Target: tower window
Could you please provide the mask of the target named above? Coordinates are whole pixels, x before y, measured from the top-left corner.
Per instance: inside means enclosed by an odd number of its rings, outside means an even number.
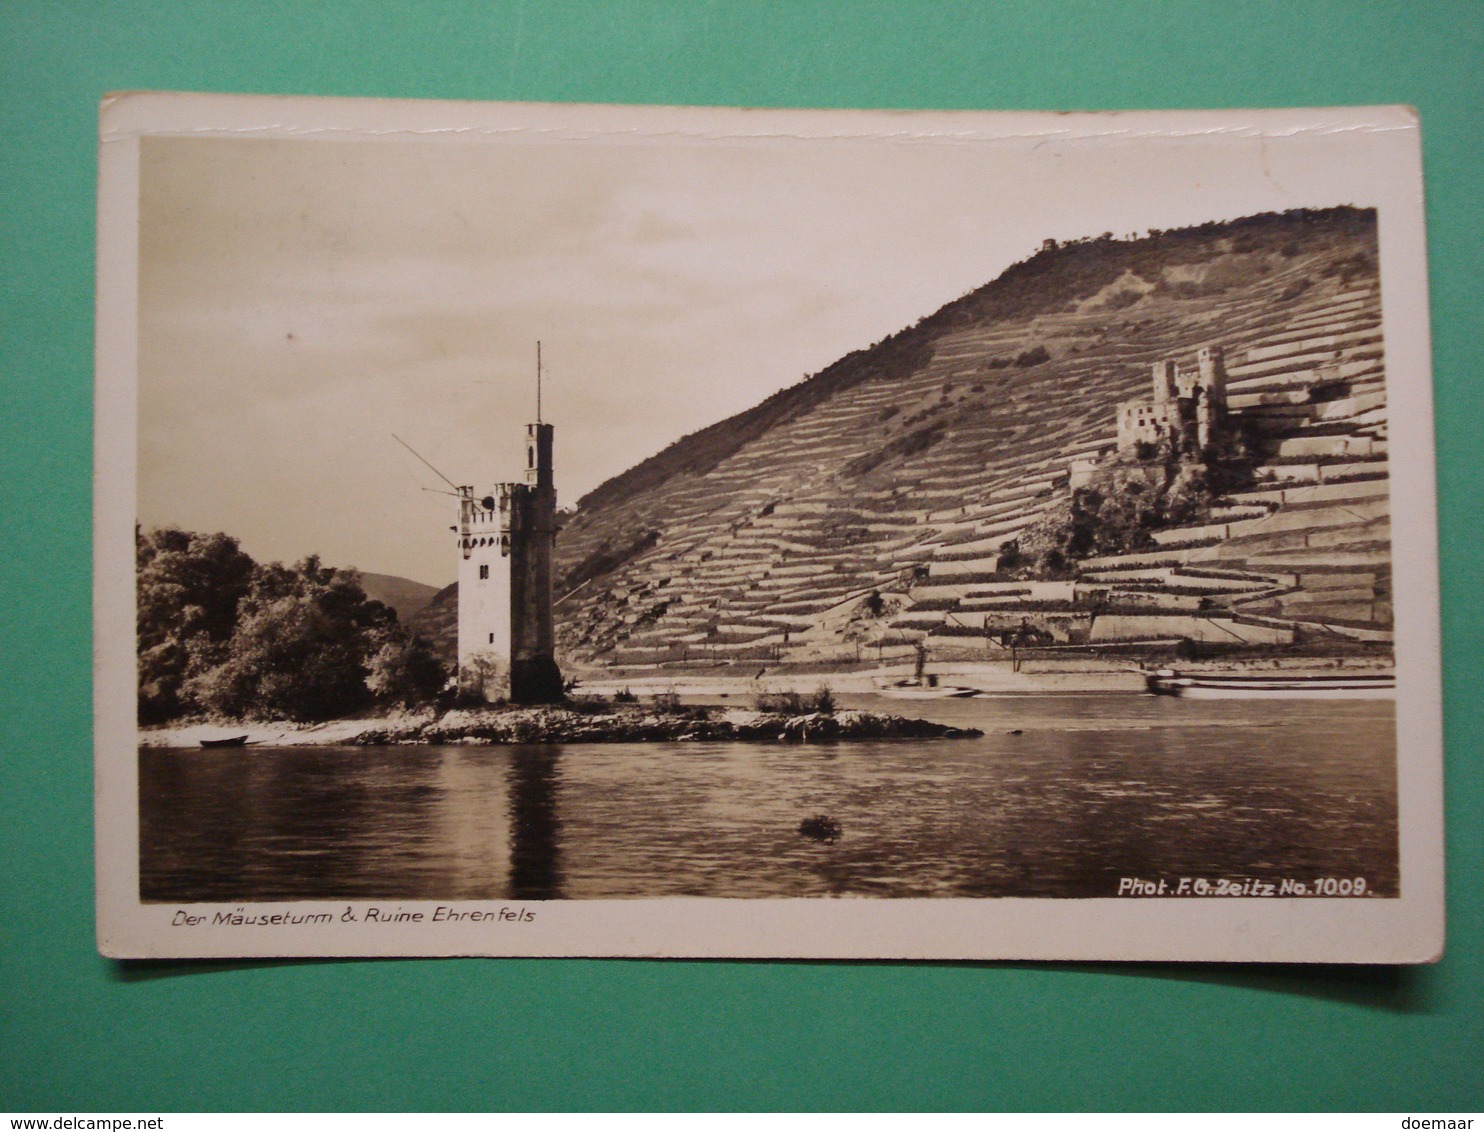
[[[495,634],[492,632],[488,634],[488,643],[493,644],[495,643]]]
[[[479,578],[486,581],[489,577],[489,564],[481,564],[479,568]]]

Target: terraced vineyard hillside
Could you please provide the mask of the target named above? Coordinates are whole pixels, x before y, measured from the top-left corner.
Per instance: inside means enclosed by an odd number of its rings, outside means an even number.
[[[595,665],[846,660],[908,654],[923,640],[938,654],[968,650],[984,656],[1020,640],[1081,649],[1176,641],[1302,647],[1323,641],[1366,641],[1385,651],[1391,627],[1386,403],[1374,213],[1346,208],[1260,216],[1122,241],[1106,236],[1044,250],[916,325],[731,419],[678,443],[585,497],[559,538],[559,633],[566,660]],[[1081,561],[1055,578],[1024,578],[1001,570],[1001,550],[1069,494],[1069,476],[1113,459],[1118,403],[1149,395],[1151,365],[1166,357],[1192,369],[1201,346],[1225,348],[1231,422],[1250,439],[1250,483],[1224,497],[1199,526],[1152,530],[1152,549]]]

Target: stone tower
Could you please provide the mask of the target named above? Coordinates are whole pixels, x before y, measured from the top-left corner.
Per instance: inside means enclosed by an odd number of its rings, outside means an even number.
[[[1177,366],[1173,360],[1164,359],[1154,362],[1152,369],[1153,405],[1163,406],[1177,398]]]
[[[1224,361],[1224,349],[1220,346],[1206,346],[1198,352],[1198,392],[1196,402],[1197,445],[1203,451],[1217,439],[1224,424],[1227,410],[1226,391],[1227,376]]]
[[[562,678],[554,657],[553,566],[556,532],[556,494],[553,477],[553,425],[540,422],[526,425],[526,484],[516,486],[513,493],[512,526],[511,573],[511,701],[518,703],[554,703],[563,700]]]
[[[562,678],[554,657],[552,572],[556,526],[556,496],[553,474],[553,426],[540,422],[526,425],[526,483],[497,483],[489,494],[478,498],[473,487],[460,487],[458,603],[458,653],[460,685],[490,700],[501,699],[523,704],[560,702],[563,697]]]

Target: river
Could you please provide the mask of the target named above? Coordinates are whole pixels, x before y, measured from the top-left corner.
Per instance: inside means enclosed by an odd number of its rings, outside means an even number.
[[[1397,894],[1395,707],[1386,701],[1196,701],[1128,694],[1043,695],[901,702],[841,695],[840,703],[983,728],[982,739],[808,745],[716,743],[402,747],[258,747],[228,751],[140,750],[141,896],[149,902],[233,902],[331,898],[524,900],[679,896],[764,897],[1085,897],[1114,895],[1119,877],[1363,877],[1371,895]]]

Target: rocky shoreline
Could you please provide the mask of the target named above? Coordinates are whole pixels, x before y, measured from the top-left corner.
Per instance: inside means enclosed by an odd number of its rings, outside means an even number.
[[[864,711],[845,710],[829,713],[787,714],[690,706],[673,712],[632,709],[599,714],[552,707],[453,711],[432,722],[364,730],[349,741],[355,745],[436,744],[584,743],[674,741],[754,741],[821,742],[861,739],[906,738],[964,738],[982,735],[978,729],[955,727],[918,719]]]
[[[982,731],[871,711],[837,709],[833,712],[789,713],[762,712],[735,707],[687,705],[661,710],[645,705],[577,705],[547,707],[492,707],[438,712],[430,709],[316,723],[201,721],[140,730],[139,746],[158,749],[194,749],[206,741],[243,737],[245,750],[261,746],[359,746],[421,744],[603,743],[667,741],[753,741],[824,742],[866,739],[929,739],[978,737]]]

